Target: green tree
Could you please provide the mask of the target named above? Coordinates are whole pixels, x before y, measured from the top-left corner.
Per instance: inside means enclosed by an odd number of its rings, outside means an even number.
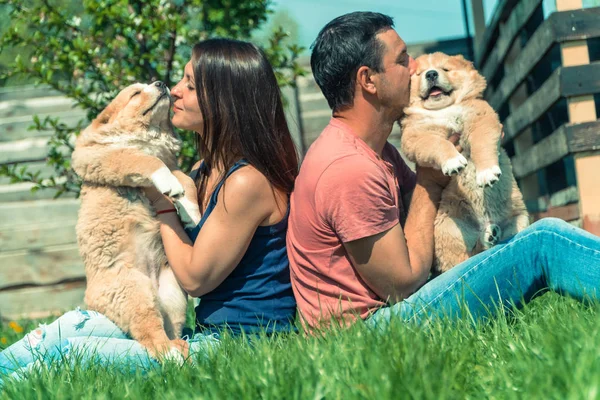
[[[14,62],[0,69],[0,82],[20,76],[36,83],[48,85],[75,101],[77,106],[87,111],[87,120],[91,121],[122,88],[134,82],[161,80],[169,86],[180,78],[185,64],[190,58],[192,45],[200,40],[217,36],[243,39],[248,37],[266,21],[271,11],[271,0],[109,0],[73,2],[62,0],[0,0],[1,11],[9,16],[10,25],[2,29],[0,39],[0,53],[18,54]],[[74,126],[67,126],[57,118],[48,117],[42,120],[34,116],[34,129],[51,131],[47,161],[54,169],[54,176],[45,179],[17,164],[0,167],[0,174],[10,177],[12,182],[33,182],[36,190],[42,188],[57,188],[57,197],[66,192],[79,192],[80,182],[70,167],[70,155],[73,150],[73,138],[86,126],[84,119]],[[272,33],[264,49],[275,70],[280,86],[293,85],[297,76],[304,74],[296,61],[302,49],[294,45],[283,44],[288,34],[281,27]],[[189,168],[195,156],[193,132],[180,132],[185,143],[179,158],[183,168]]]

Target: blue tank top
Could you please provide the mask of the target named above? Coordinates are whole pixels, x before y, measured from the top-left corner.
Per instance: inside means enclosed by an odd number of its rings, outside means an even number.
[[[200,303],[196,308],[196,331],[216,331],[229,328],[234,334],[264,331],[269,333],[293,330],[296,304],[291,287],[289,265],[286,249],[286,235],[289,212],[289,202],[285,218],[272,226],[258,226],[242,259],[232,272],[217,288],[201,297]],[[219,192],[224,182],[232,173],[248,164],[245,160],[240,160],[231,167],[223,180],[219,182],[211,196],[209,203],[197,226],[186,231],[191,240],[195,241],[202,227],[216,205]],[[198,171],[202,171],[202,165]]]

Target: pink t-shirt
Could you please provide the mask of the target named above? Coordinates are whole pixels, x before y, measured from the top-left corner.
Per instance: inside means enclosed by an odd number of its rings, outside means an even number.
[[[287,239],[287,248],[290,265],[292,286],[302,320],[310,328],[320,327],[333,319],[349,321],[356,317],[365,318],[374,309],[381,307],[385,303],[366,284],[352,265],[345,249],[343,243],[378,234],[395,226],[403,215],[402,194],[413,191],[416,181],[415,175],[405,163],[393,145],[386,143],[381,158],[363,141],[353,134],[350,127],[334,117],[306,154],[292,194]]]

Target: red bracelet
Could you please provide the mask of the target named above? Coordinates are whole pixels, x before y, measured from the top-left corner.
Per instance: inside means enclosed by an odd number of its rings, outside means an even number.
[[[157,215],[169,213],[178,211],[174,208],[171,209],[169,209],[161,210],[156,212]]]

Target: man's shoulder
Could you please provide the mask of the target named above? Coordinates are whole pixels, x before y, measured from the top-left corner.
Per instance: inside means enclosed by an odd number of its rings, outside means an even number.
[[[332,120],[310,147],[303,161],[303,165],[307,164],[313,166],[317,166],[322,170],[326,169],[332,164],[339,162],[344,162],[348,158],[358,159],[363,158],[369,161],[369,157],[365,153],[364,147],[359,143],[359,139],[351,133],[341,127]]]

